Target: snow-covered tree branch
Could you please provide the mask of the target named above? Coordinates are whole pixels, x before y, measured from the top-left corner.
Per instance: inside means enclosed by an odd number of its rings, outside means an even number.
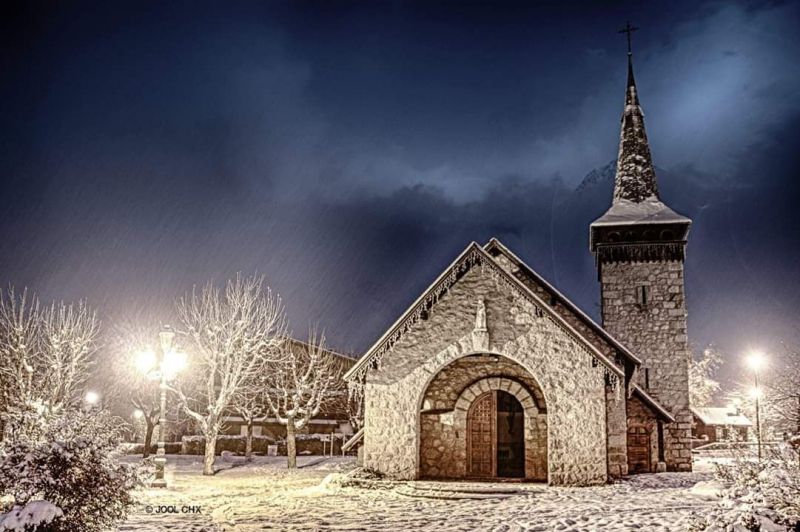
[[[296,431],[305,428],[311,418],[319,413],[331,389],[335,386],[341,371],[341,364],[333,354],[325,349],[325,337],[312,329],[309,334],[308,344],[288,339],[284,342],[282,350],[283,354],[282,360],[276,364],[265,375],[266,386],[264,397],[271,411],[278,421],[287,427],[287,446],[288,468],[296,468]]]
[[[3,424],[13,420],[19,422],[12,429],[20,435],[34,428],[25,424],[26,414],[36,411],[38,415],[46,415],[79,404],[92,366],[99,332],[99,323],[94,312],[82,302],[75,304],[53,303],[48,307],[42,307],[36,296],[30,296],[25,289],[20,295],[10,288],[5,296],[0,292],[0,352],[4,362],[0,367],[0,414]],[[0,426],[0,435],[5,433],[5,426]]]
[[[709,347],[703,350],[702,356],[699,360],[695,359],[690,360],[689,365],[689,382],[690,404],[695,407],[704,407],[709,405],[715,393],[719,391],[720,387],[720,383],[713,378],[723,361],[721,355],[714,349]]]
[[[787,350],[776,362],[778,367],[772,372],[772,378],[767,381],[765,388],[774,405],[777,428],[782,434],[789,434],[800,435],[800,353],[794,350]]]
[[[209,283],[199,291],[195,290],[178,302],[177,311],[190,343],[189,349],[191,378],[184,381],[174,388],[186,413],[197,423],[206,440],[204,467],[204,474],[213,475],[216,440],[226,415],[235,402],[236,396],[257,381],[258,376],[265,372],[268,365],[280,358],[280,346],[286,333],[286,321],[282,301],[264,285],[263,277],[237,277],[228,281],[223,291]]]

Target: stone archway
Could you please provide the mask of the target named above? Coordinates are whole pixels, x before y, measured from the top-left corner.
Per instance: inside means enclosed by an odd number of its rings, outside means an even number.
[[[544,395],[537,382],[527,370],[515,362],[502,356],[486,354],[476,354],[459,359],[444,367],[433,377],[424,393],[420,412],[419,459],[420,467],[418,476],[422,478],[516,477],[542,481],[548,481],[548,418]],[[486,451],[492,457],[491,470],[484,469],[481,474],[476,475],[471,466],[471,461],[468,420],[470,409],[474,410],[476,400],[487,394],[493,395],[493,403],[489,408],[492,417],[488,421],[494,428],[485,435],[494,447]],[[524,463],[518,468],[496,466],[509,466],[502,458],[505,454],[509,458],[524,456]],[[498,440],[497,419],[503,419],[505,431]],[[498,393],[502,399],[504,411],[497,410]],[[510,420],[521,434],[511,434]],[[517,419],[508,419],[510,414]]]
[[[529,479],[542,480],[547,480],[547,428],[546,410],[540,411],[533,396],[520,382],[506,377],[490,377],[479,380],[468,387],[459,395],[453,414],[453,425],[457,427],[464,427],[469,430],[468,418],[471,408],[477,400],[491,392],[500,392],[507,393],[518,401],[523,411],[523,436],[525,461],[524,472],[524,477]],[[465,454],[469,463],[470,457],[469,440],[465,448]],[[498,476],[496,464],[492,476]],[[496,433],[494,437],[496,442]]]

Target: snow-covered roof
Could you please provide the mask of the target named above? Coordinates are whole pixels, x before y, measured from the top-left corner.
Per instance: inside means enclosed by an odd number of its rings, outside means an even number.
[[[591,227],[637,224],[647,223],[652,224],[691,224],[690,219],[677,213],[667,206],[656,197],[652,196],[643,201],[635,202],[624,199],[615,200],[611,207],[599,218],[592,223]]]
[[[729,426],[751,426],[752,424],[748,418],[739,412],[738,413],[734,410],[726,407],[692,407],[690,411],[706,425]]]
[[[519,290],[529,298],[535,302],[540,309],[551,317],[570,334],[586,347],[588,351],[612,373],[624,378],[625,372],[595,346],[593,342],[575,328],[521,281],[507,271],[481,246],[473,241],[459,256],[374,344],[344,376],[344,380],[351,380],[364,371],[375,357],[390,349],[393,344],[407,328],[412,319],[419,314],[423,305],[430,300],[429,296],[438,292],[443,283],[454,278],[458,271],[475,264],[482,264],[492,268],[512,286]]]

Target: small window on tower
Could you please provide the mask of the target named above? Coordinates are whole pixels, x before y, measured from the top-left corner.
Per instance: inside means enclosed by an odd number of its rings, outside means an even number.
[[[649,287],[644,285],[637,287],[636,292],[636,299],[637,305],[641,308],[647,308],[649,301]]]
[[[649,368],[645,368],[644,370],[645,374],[645,389],[648,389],[649,391],[650,385],[650,379]]]

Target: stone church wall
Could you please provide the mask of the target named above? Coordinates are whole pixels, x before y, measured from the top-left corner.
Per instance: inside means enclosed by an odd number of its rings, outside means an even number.
[[[621,262],[603,263],[601,273],[603,323],[605,328],[642,359],[643,364],[638,373],[638,384],[669,410],[676,419],[676,423],[666,424],[664,432],[666,465],[669,471],[691,470],[691,414],[689,408],[688,379],[688,363],[690,356],[687,333],[684,291],[683,264],[679,261],[654,261],[650,262]],[[640,304],[637,299],[637,287],[647,287],[647,305]]]
[[[627,411],[624,391],[617,392],[609,386],[606,386],[606,395],[607,437],[609,476],[620,477],[628,474],[627,453]]]
[[[420,473],[419,435],[422,422],[420,412],[428,385],[441,369],[462,357],[474,352],[471,335],[474,325],[477,300],[484,297],[490,341],[488,351],[506,357],[524,367],[540,386],[547,408],[548,479],[551,484],[584,485],[603,483],[607,478],[605,383],[603,365],[594,362],[587,349],[547,315],[537,314],[533,305],[514,288],[501,281],[490,265],[476,265],[449,289],[431,309],[427,318],[414,324],[381,359],[378,369],[368,371],[365,387],[365,466],[401,479],[417,479]]]

